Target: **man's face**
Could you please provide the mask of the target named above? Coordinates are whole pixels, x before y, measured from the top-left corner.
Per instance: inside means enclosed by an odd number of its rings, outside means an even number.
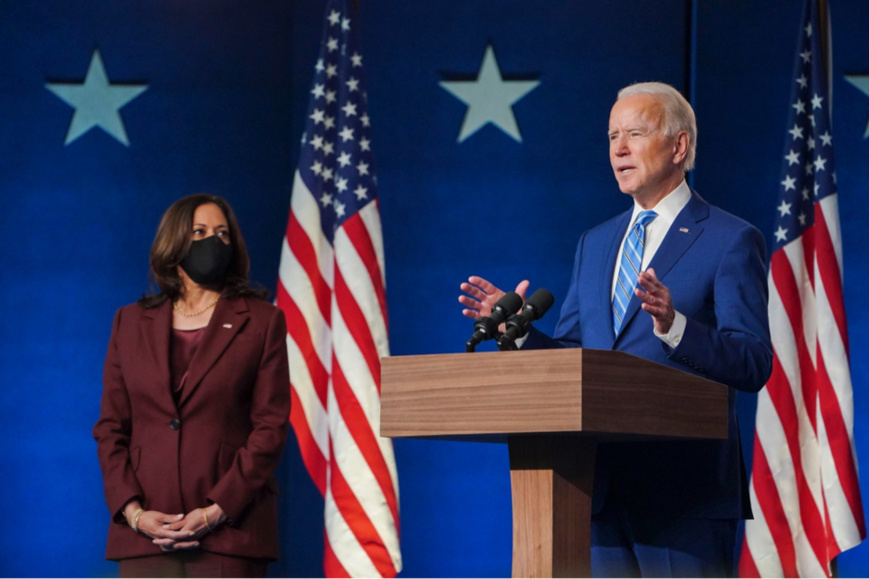
[[[684,156],[679,145],[679,138],[665,135],[663,127],[663,107],[655,96],[647,95],[635,95],[619,99],[612,108],[609,123],[610,162],[621,191],[632,196],[642,205],[651,207],[679,185],[683,177],[680,163]]]

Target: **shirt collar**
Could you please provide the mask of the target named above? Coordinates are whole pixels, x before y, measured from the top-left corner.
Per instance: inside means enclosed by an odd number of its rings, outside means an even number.
[[[679,186],[659,201],[657,205],[652,208],[658,215],[658,219],[662,219],[668,223],[674,222],[676,218],[683,208],[687,205],[691,198],[691,190],[684,178]],[[644,210],[640,205],[635,202],[631,219],[631,224],[635,221],[638,214]]]

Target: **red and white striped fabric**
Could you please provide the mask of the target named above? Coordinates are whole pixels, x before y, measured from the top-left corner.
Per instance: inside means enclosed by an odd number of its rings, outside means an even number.
[[[842,249],[826,83],[821,60],[817,0],[808,0],[798,48],[795,81],[783,174],[778,223],[768,279],[770,288],[769,313],[774,355],[772,376],[764,389],[759,393],[750,491],[754,520],[747,521],[739,569],[741,577],[831,577],[831,561],[841,552],[859,544],[866,534],[853,437],[853,408],[848,341],[843,295]]]
[[[325,540],[324,569],[326,577],[394,577],[401,569],[397,473],[391,441],[380,437],[380,357],[389,355],[382,234],[371,151],[357,19],[342,0],[328,2],[320,59],[316,66],[308,119],[293,187],[289,220],[280,263],[277,303],[287,317],[292,397],[291,420],[305,465],[325,500]]]

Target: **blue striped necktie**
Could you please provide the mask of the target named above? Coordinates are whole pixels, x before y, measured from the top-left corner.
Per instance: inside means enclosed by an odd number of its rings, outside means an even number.
[[[645,239],[645,226],[657,217],[657,213],[648,209],[639,214],[623,244],[619,266],[619,271],[612,303],[614,334],[619,332],[624,316],[637,284],[638,275],[641,270]]]

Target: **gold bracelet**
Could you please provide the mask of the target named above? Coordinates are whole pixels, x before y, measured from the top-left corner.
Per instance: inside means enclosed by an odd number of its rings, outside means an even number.
[[[137,525],[139,518],[144,511],[144,508],[139,508],[133,515],[130,521],[130,526],[134,532],[139,533]]]
[[[206,529],[210,532],[213,530],[209,524],[207,516],[206,511],[204,508],[202,512],[203,514],[203,519],[205,523]]]

